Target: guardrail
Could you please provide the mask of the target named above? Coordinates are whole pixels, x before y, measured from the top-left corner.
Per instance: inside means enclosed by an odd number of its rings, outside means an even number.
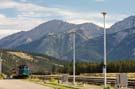
[[[104,79],[102,78],[90,78],[80,77],[76,77],[76,81],[79,82],[91,84],[101,85],[104,84]],[[61,76],[50,76],[40,75],[42,76],[38,75],[37,77],[42,80],[48,80],[53,77],[54,78],[60,80],[61,80]],[[135,88],[135,80],[129,79],[128,80],[128,87],[131,88]],[[107,78],[107,84],[109,84],[113,86],[115,85],[115,83],[116,79],[111,78]],[[68,80],[70,82],[74,81],[73,80],[73,77],[69,77]]]

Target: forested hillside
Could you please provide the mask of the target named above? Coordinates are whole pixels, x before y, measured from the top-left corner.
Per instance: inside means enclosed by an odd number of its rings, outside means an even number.
[[[1,49],[0,52],[2,60],[2,72],[7,73],[11,72],[12,69],[19,65],[24,64],[28,65],[30,68],[32,73],[43,72],[43,73],[46,72],[52,72],[54,66],[58,68],[63,66],[59,64],[62,64],[61,61],[58,60],[58,59],[45,55],[40,54],[26,53],[20,51],[10,50]]]
[[[64,61],[46,55],[40,54],[27,53],[19,51],[9,50],[2,49],[1,48],[0,53],[2,56],[2,68],[3,72],[7,74],[8,73],[14,68],[19,65],[23,64],[27,64],[30,68],[32,73],[43,73],[47,72],[52,73],[67,73],[72,74],[73,69],[72,65],[73,65],[72,61],[68,61],[62,60]],[[135,72],[135,60],[121,60],[119,61],[113,61],[107,62],[107,72],[111,72],[109,73],[116,72]],[[102,73],[103,63],[101,62],[91,62],[77,61],[76,64],[76,74],[85,73]]]

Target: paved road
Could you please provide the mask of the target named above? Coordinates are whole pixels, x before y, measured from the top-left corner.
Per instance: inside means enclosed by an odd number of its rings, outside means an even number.
[[[30,82],[19,80],[0,80],[0,89],[54,89],[49,87],[48,87],[36,84]]]

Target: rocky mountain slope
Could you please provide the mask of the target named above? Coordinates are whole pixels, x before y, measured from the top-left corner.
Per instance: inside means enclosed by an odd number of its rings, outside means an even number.
[[[53,20],[42,24],[35,28],[27,32],[21,32],[11,35],[0,40],[0,47],[3,48],[13,49],[26,51],[29,52],[41,53],[56,57],[61,59],[72,60],[72,49],[73,51],[72,44],[73,40],[72,39],[72,35],[69,33],[72,31],[76,31],[76,58],[77,60],[90,61],[101,61],[103,58],[103,28],[91,23],[78,24],[78,25],[65,22],[58,20]],[[110,60],[131,59],[135,59],[135,47],[134,43],[135,31],[135,16],[131,16],[123,20],[116,23],[109,28],[107,30],[107,58]],[[51,32],[54,35],[50,35]]]

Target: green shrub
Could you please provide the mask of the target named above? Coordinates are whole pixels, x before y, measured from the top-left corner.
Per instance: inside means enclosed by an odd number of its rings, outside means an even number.
[[[32,79],[39,80],[38,76],[35,75],[31,77]]]
[[[109,85],[107,85],[107,89],[111,89],[111,86]]]
[[[106,89],[112,89],[112,86],[111,85],[107,85]],[[104,86],[102,85],[103,88]],[[104,88],[103,89],[104,89]]]
[[[2,73],[0,75],[0,79],[2,79],[6,78],[6,75]]]
[[[50,79],[50,83],[51,82],[57,83],[59,81],[54,78],[52,76]]]

